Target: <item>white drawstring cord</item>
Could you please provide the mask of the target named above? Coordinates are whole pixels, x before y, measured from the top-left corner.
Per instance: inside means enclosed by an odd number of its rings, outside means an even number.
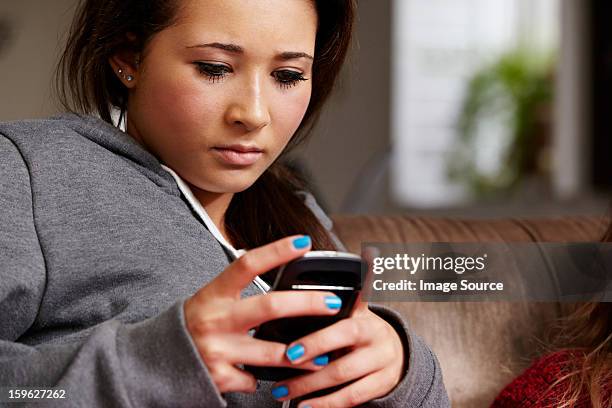
[[[248,251],[241,249],[236,249],[224,238],[210,217],[195,196],[187,184],[170,168],[162,164],[163,168],[172,175],[180,190],[185,196],[192,208],[204,223],[215,238],[221,245],[233,254],[236,259]],[[252,281],[265,295],[270,289],[270,285],[258,276]],[[282,408],[289,408],[292,400],[287,400],[282,403]]]
[[[187,184],[170,168],[162,164],[161,166],[174,178],[180,191],[184,194],[188,202],[196,213],[205,224],[209,230],[219,243],[234,255],[235,258],[238,258],[246,252],[245,250],[237,250],[224,238],[210,217],[195,196]],[[265,294],[270,290],[270,286],[258,276],[254,280],[254,284]]]

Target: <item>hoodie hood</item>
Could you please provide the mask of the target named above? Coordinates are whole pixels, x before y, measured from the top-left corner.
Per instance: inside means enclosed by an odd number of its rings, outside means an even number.
[[[50,121],[58,121],[62,127],[67,127],[100,146],[129,161],[134,167],[157,185],[173,195],[180,196],[180,191],[174,179],[162,166],[162,162],[131,136],[119,128],[94,115],[84,115],[70,112],[66,112],[49,118]]]

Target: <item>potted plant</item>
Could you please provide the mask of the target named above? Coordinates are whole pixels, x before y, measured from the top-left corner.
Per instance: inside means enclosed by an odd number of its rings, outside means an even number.
[[[449,162],[449,175],[451,179],[464,183],[472,195],[480,198],[513,192],[526,178],[545,178],[548,171],[552,92],[553,88],[552,58],[520,50],[504,54],[496,61],[480,70],[470,79],[458,120],[458,141],[452,152]]]

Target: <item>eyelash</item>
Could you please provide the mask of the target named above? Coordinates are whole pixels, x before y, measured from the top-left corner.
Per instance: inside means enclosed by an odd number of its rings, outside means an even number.
[[[230,68],[224,65],[199,62],[195,62],[198,71],[213,83],[218,82],[225,77],[228,73],[232,72]],[[276,80],[281,88],[286,89],[296,86],[300,82],[309,80],[300,73],[290,70],[280,70],[271,74]],[[278,74],[284,74],[285,78],[279,80]]]

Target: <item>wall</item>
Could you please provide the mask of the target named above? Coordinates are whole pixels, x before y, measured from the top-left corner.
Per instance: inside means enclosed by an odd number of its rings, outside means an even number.
[[[0,51],[0,89],[3,96],[0,100],[0,121],[30,117],[44,117],[56,111],[51,100],[51,79],[59,51],[59,41],[69,25],[73,12],[74,0],[25,0],[21,1],[0,1],[0,21],[8,22],[9,28],[2,41],[4,45]]]

